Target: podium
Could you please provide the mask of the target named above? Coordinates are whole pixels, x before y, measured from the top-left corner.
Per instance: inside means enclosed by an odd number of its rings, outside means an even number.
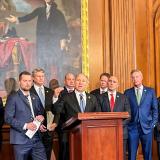
[[[128,112],[91,112],[89,113],[79,113],[74,117],[73,117],[67,121],[65,123],[63,127],[65,130],[69,132],[69,138],[70,156],[70,160],[107,160],[105,159],[112,160],[123,160],[123,127],[122,120],[129,117],[129,116]]]

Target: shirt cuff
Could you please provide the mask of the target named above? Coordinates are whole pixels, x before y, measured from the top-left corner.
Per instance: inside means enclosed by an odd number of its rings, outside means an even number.
[[[25,123],[23,127],[23,130],[26,130],[27,128],[27,123]]]

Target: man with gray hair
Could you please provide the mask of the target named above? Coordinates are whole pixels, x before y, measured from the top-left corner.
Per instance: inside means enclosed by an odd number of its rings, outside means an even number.
[[[40,68],[37,68],[32,71],[33,82],[35,82],[31,88],[31,92],[37,95],[39,98],[43,106],[44,110],[44,116],[46,120],[44,122],[45,127],[44,130],[45,132],[42,133],[42,141],[45,147],[47,156],[47,159],[50,160],[52,148],[53,142],[53,132],[55,128],[57,125],[58,118],[56,114],[54,117],[54,121],[53,119],[51,123],[49,126],[47,121],[52,118],[47,116],[50,116],[47,114],[52,114],[52,105],[53,105],[52,101],[53,95],[53,91],[50,89],[44,86],[45,80],[45,74],[44,70]]]
[[[131,111],[131,120],[128,125],[128,141],[129,145],[128,150],[128,156],[129,160],[136,160],[137,150],[139,145],[139,141],[141,141],[144,160],[152,160],[152,139],[153,129],[157,122],[158,118],[158,108],[156,95],[154,89],[147,87],[143,85],[143,76],[141,71],[137,69],[135,69],[131,71],[131,78],[133,85],[133,87],[125,91],[125,94],[128,98],[130,103]]]

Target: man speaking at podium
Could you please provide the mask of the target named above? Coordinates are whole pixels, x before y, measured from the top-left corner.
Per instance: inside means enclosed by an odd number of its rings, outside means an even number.
[[[63,113],[65,117],[64,116],[65,121],[64,122],[71,118],[71,117],[76,115],[77,113],[90,112],[97,112],[101,111],[101,109],[97,102],[96,98],[95,96],[85,92],[86,88],[87,90],[88,84],[89,82],[87,77],[83,74],[81,73],[77,75],[75,81],[75,91],[72,92],[59,99],[55,104],[54,107],[54,111],[59,113]],[[69,160],[69,146],[67,150],[67,151],[63,157],[62,159]],[[65,133],[64,133],[63,137],[68,143],[68,135]]]

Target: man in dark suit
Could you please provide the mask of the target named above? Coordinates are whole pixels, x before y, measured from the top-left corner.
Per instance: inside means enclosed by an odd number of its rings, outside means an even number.
[[[1,130],[4,122],[4,111],[2,99],[0,96],[0,149],[1,151],[2,138],[2,134]]]
[[[101,111],[101,110],[98,104],[95,96],[87,93],[85,91],[88,85],[88,79],[85,75],[81,73],[76,76],[75,83],[75,90],[72,92],[67,94],[61,98],[60,97],[54,106],[54,110],[59,113],[63,112],[65,117],[64,118],[64,122],[71,118],[71,117],[76,115],[77,113],[84,112],[96,112]],[[69,151],[63,158],[63,159],[68,160],[69,158]],[[67,142],[68,140],[68,136],[66,133],[62,135],[65,136],[62,138],[66,139]]]
[[[107,92],[103,94],[99,97],[101,108],[102,111],[105,112],[128,112],[130,115],[130,107],[129,102],[126,96],[123,94],[117,91],[118,86],[119,86],[117,77],[113,76],[111,76],[108,81],[108,92]],[[123,142],[124,158],[122,159],[126,160],[126,151],[128,135],[128,125],[130,118],[123,120]]]
[[[66,50],[66,39],[68,39],[68,30],[64,15],[61,11],[57,9],[57,6],[54,0],[44,0],[45,4],[46,5],[35,9],[31,13],[21,17],[15,17],[11,15],[11,17],[7,17],[6,19],[7,19],[11,22],[15,23],[20,23],[29,21],[37,17],[37,25],[36,30],[37,38],[36,36],[37,44],[36,42],[37,48],[37,55],[38,65],[36,66],[39,66],[43,68],[46,68],[51,72],[47,73],[47,77],[50,77],[54,68],[54,72],[59,73],[61,74],[60,70],[61,66],[62,68],[61,63],[55,63],[61,61],[62,61],[63,56],[62,55],[62,50]],[[57,67],[57,71],[55,71],[56,66]]]
[[[141,141],[143,154],[145,160],[151,160],[152,158],[152,143],[153,129],[157,122],[158,118],[158,111],[157,100],[154,89],[144,86],[142,82],[143,80],[143,76],[141,71],[137,69],[131,71],[131,78],[134,86],[131,88],[126,90],[125,93],[129,100],[131,109],[131,120],[129,124],[128,123],[128,128],[129,138],[128,136],[129,146],[128,150],[129,156],[129,160],[136,160],[137,151],[139,143],[139,139]]]
[[[15,159],[18,160],[25,160],[30,156],[31,156],[33,160],[47,160],[45,152],[44,146],[41,141],[40,136],[38,131],[34,134],[32,138],[27,136],[26,132],[27,130],[36,131],[38,126],[32,121],[37,120],[42,123],[44,119],[43,114],[43,112],[41,104],[37,96],[33,94],[29,91],[32,85],[32,78],[30,73],[26,71],[20,73],[19,78],[19,82],[20,88],[16,93],[9,96],[6,103],[5,112],[5,122],[9,124],[11,126],[10,131],[10,143],[13,144]],[[43,125],[41,125],[39,130],[43,131]]]
[[[158,118],[158,122],[154,130],[154,136],[157,142],[157,149],[159,160],[160,158],[160,97],[157,98],[158,102],[158,116],[159,114]]]
[[[102,73],[100,76],[100,88],[98,88],[90,92],[90,93],[94,95],[98,98],[99,96],[100,95],[106,92],[107,92],[108,86],[108,79],[110,78],[110,74],[108,73]]]
[[[68,73],[65,75],[64,84],[66,86],[62,87],[64,88],[60,87],[56,89],[55,89],[53,101],[54,101],[54,103],[59,99],[63,99],[61,98],[68,94],[74,91],[75,85],[75,78],[74,74],[70,73]],[[60,115],[60,117],[57,128],[57,132],[59,137],[59,160],[65,160],[66,154],[68,154],[68,140],[63,136],[64,132],[63,131],[62,126],[65,121],[65,113],[61,112]]]
[[[46,132],[43,132],[42,135],[42,141],[45,147],[47,156],[47,159],[50,160],[51,156],[52,147],[53,143],[53,132],[55,128],[57,125],[58,118],[56,114],[54,117],[54,118],[51,123],[50,126],[47,127],[49,119],[51,119],[51,117],[48,117],[48,113],[52,114],[53,97],[53,91],[50,89],[44,86],[45,78],[45,74],[44,70],[40,68],[37,68],[32,71],[32,74],[34,85],[32,86],[30,91],[39,97],[40,100],[42,105],[43,105],[45,121],[44,120],[44,124],[46,127]]]

